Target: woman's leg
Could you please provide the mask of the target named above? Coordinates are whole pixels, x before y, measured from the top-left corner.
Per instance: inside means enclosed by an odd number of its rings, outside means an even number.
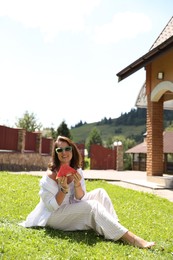
[[[92,229],[96,231],[99,234],[103,236],[107,239],[116,241],[120,239],[125,241],[134,246],[142,248],[148,248],[152,247],[155,243],[146,241],[132,233],[128,229],[123,226],[105,209],[101,203],[95,200],[89,200],[87,201],[83,201],[76,203],[62,206],[58,210],[54,212],[48,220],[47,225],[55,229],[67,231],[85,230]]]
[[[131,232],[129,231],[127,231],[122,237],[121,239],[125,241],[134,246],[141,248],[150,248],[155,245],[155,242],[149,242],[137,236]]]
[[[77,203],[62,206],[56,211],[52,214],[48,220],[47,225],[53,228],[62,230],[67,231],[84,230],[93,229],[99,234],[103,236],[107,239],[110,239],[115,241],[120,239],[128,230],[119,223],[116,218],[111,215],[105,208],[101,203],[95,200],[89,200],[85,201],[81,201]]]
[[[105,190],[101,188],[97,188],[99,189],[92,190],[92,191],[87,193],[84,197],[83,200],[96,200],[101,203],[110,214],[118,221],[118,217],[116,213],[111,200],[109,196]]]
[[[99,188],[92,191],[87,194],[86,199],[96,200],[100,202],[112,216],[114,216],[118,221],[118,217],[114,209],[113,205],[109,196],[105,190],[101,188]],[[127,231],[122,237],[122,239],[132,245],[142,248],[149,248],[156,244],[153,242],[148,242],[129,231]]]

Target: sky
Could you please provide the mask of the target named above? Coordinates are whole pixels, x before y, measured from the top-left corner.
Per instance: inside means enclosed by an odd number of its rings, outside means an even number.
[[[150,48],[171,18],[173,9],[173,0],[167,0],[69,0],[0,0],[0,110],[0,125],[14,127],[19,118],[22,118],[25,112],[33,113],[38,123],[41,123],[44,128],[49,127],[57,128],[64,120],[69,128],[82,121],[88,123],[98,122],[104,118],[116,118],[134,108],[138,94],[145,80],[145,72],[144,67],[119,83],[117,73],[149,51]]]

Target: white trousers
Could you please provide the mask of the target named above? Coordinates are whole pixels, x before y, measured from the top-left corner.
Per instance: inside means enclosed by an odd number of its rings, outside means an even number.
[[[55,229],[66,231],[86,230],[91,229],[95,230],[99,234],[105,237],[105,239],[117,240],[121,238],[128,230],[119,223],[117,215],[114,209],[110,198],[105,190],[101,188],[99,188],[87,193],[81,201],[75,203],[64,205],[54,212],[50,216],[46,225]]]

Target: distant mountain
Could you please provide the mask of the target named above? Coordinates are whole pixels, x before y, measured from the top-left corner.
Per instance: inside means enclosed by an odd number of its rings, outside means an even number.
[[[105,116],[101,121],[93,123],[88,124],[81,121],[73,127],[72,127],[70,131],[73,137],[74,142],[79,143],[85,143],[86,138],[88,137],[92,129],[95,127],[100,131],[101,135],[103,141],[105,141],[110,137],[122,135],[127,138],[129,138],[133,139],[138,143],[142,142],[143,140],[143,135],[146,131],[146,109],[144,108],[139,108],[135,109],[131,109],[131,111],[127,113],[121,114],[121,116],[115,119],[108,118],[108,120]],[[173,111],[164,110],[164,127],[167,127],[172,124],[173,120]]]

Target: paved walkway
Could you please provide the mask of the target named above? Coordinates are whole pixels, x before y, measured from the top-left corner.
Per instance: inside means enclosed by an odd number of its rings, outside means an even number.
[[[148,192],[159,196],[167,199],[172,202],[173,202],[173,188],[169,189],[164,187],[166,186],[159,183],[151,181],[150,180],[147,176],[146,172],[138,171],[125,171],[105,170],[84,170],[84,178],[87,179],[103,179],[114,185],[117,185],[122,187],[131,189],[139,191]],[[173,176],[170,177],[173,178]]]
[[[173,188],[165,188],[165,184],[164,186],[162,181],[162,183],[156,182],[150,181],[149,176],[148,178],[146,172],[138,171],[126,171],[104,170],[84,170],[84,178],[87,179],[97,179],[95,180],[103,179],[114,185],[117,185],[122,187],[131,189],[139,191],[148,192],[159,196],[167,199],[172,202],[173,202]],[[29,174],[33,175],[42,176],[46,173],[41,171],[37,171],[35,172],[20,172],[22,174]],[[16,172],[16,174],[19,174],[19,172]],[[170,176],[170,178],[173,178],[173,176]],[[164,180],[164,175],[163,178]]]

